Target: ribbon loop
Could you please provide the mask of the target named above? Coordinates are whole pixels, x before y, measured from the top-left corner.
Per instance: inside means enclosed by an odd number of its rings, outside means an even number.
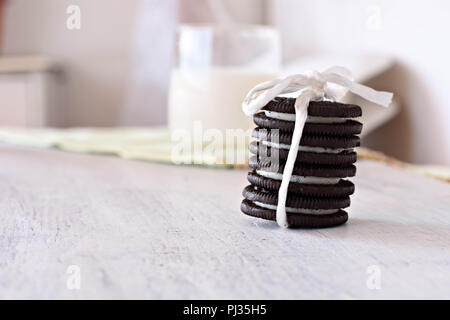
[[[389,92],[376,91],[369,87],[354,82],[350,71],[343,67],[335,66],[328,69],[324,72],[310,71],[300,74],[292,75],[285,78],[264,82],[251,89],[243,101],[242,108],[245,114],[250,116],[256,113],[270,101],[278,95],[296,92],[306,88],[312,88],[324,91],[324,97],[333,101],[339,100],[343,98],[342,93],[337,95],[335,85],[340,86],[342,91],[347,90],[365,99],[381,106],[388,107],[392,99],[393,94]]]

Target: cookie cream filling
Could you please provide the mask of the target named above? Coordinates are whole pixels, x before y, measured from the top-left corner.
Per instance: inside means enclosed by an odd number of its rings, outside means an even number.
[[[331,153],[335,154],[340,153],[344,151],[353,151],[353,148],[331,148],[315,147],[303,146],[299,146],[298,151],[321,153]],[[276,143],[270,141],[266,141],[262,140],[261,143],[269,147],[271,147],[281,149],[290,150],[291,146],[292,145]]]
[[[331,214],[335,213],[339,211],[339,209],[314,209],[296,208],[286,207],[285,209],[287,213],[291,213],[310,214],[318,215],[327,214]],[[256,201],[251,202],[260,207],[272,210],[276,210],[277,206],[275,205],[267,204]]]
[[[317,123],[328,124],[343,123],[347,121],[348,120],[352,120],[352,118],[329,117],[311,116],[308,115],[306,119],[306,123]],[[270,118],[279,120],[290,121],[294,122],[295,120],[295,114],[285,113],[270,111],[265,110],[264,112],[267,117]]]
[[[323,177],[305,176],[291,175],[290,180],[290,182],[306,184],[338,184],[340,180],[340,178],[329,178]],[[281,181],[284,175],[280,173],[261,170],[256,170],[256,173],[262,176],[270,179],[279,180]]]

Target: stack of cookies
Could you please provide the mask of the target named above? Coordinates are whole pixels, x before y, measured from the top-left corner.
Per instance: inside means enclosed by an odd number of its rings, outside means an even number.
[[[350,205],[350,196],[354,191],[354,184],[345,178],[354,176],[356,172],[355,164],[357,157],[354,148],[361,144],[358,135],[362,129],[362,124],[354,119],[361,116],[362,112],[359,106],[326,101],[310,101],[308,108],[308,113],[288,190],[286,202],[286,211],[288,222],[291,227],[330,227],[345,223],[348,219],[348,215],[343,209]],[[281,184],[283,171],[288,155],[295,123],[295,98],[277,97],[268,103],[261,112],[254,115],[254,121],[257,126],[251,135],[258,140],[251,142],[249,149],[252,154],[249,160],[249,165],[253,170],[248,173],[249,186],[244,189],[241,209],[244,214],[275,221],[279,189]]]

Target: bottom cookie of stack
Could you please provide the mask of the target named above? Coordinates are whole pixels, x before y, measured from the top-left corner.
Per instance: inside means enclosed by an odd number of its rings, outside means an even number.
[[[344,197],[324,198],[312,197],[305,197],[289,193],[286,204],[286,210],[288,221],[290,227],[317,228],[336,226],[345,223],[348,219],[348,214],[341,208],[347,208],[350,204],[350,199],[348,196]],[[244,199],[241,204],[241,211],[248,215],[268,220],[276,221],[276,209],[278,198],[277,192],[265,190],[255,186],[249,185],[243,191]]]

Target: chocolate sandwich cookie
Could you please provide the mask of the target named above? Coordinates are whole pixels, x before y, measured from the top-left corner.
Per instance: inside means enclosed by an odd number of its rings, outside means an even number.
[[[321,197],[345,197],[353,194],[355,189],[353,183],[347,180],[342,179],[338,179],[332,183],[327,184],[321,183],[322,184],[314,183],[304,183],[292,181],[289,183],[288,192],[289,193],[308,196]],[[248,173],[247,180],[253,185],[269,191],[278,192],[281,185],[281,173],[276,179],[272,178],[269,178],[259,174],[258,174],[256,170]]]
[[[305,123],[303,133],[307,135],[332,135],[337,136],[353,135],[361,133],[362,128],[362,124],[353,119],[362,116],[362,111],[360,107],[356,105],[339,103],[327,101],[311,101],[308,107],[308,116]],[[254,115],[254,123],[263,128],[276,129],[293,132],[295,123],[295,99],[289,98],[277,97],[268,103],[262,110],[262,112]]]
[[[310,116],[303,128],[303,133],[307,135],[324,135],[343,136],[360,134],[362,130],[362,124],[357,121],[349,119],[335,123],[319,122],[310,122],[313,121],[319,121]],[[292,132],[294,129],[295,121],[291,120],[285,120],[269,117],[263,111],[262,113],[258,113],[253,116],[253,120],[256,125],[262,128],[271,129],[278,129],[282,131]],[[295,119],[295,114],[292,114],[292,118]]]
[[[357,153],[351,150],[344,150],[338,153],[316,152],[298,151],[296,159],[296,163],[318,164],[327,165],[343,166],[348,165],[355,163],[357,159]],[[285,162],[287,159],[289,151],[288,149],[272,148],[264,144],[257,141],[252,141],[249,146],[249,151],[253,154],[260,158],[269,158],[273,156],[278,156],[279,160]]]
[[[348,216],[346,212],[340,209],[336,213],[319,215],[307,214],[294,214],[287,212],[286,215],[290,227],[295,228],[323,228],[337,226],[343,224],[348,220]],[[241,211],[247,215],[268,220],[276,221],[276,210],[263,208],[258,206],[246,199],[244,199],[241,204]]]
[[[336,181],[340,178],[353,177],[356,173],[356,168],[354,165],[342,166],[316,165],[308,165],[304,164],[302,165],[295,165],[292,172],[293,178],[298,178],[298,182],[311,183],[317,182],[324,183],[329,183]],[[262,175],[266,174],[269,179],[283,173],[285,164],[284,162],[274,163],[269,159],[259,159],[255,156],[249,158],[248,165],[259,174]]]
[[[360,145],[360,139],[357,135],[345,136],[330,136],[320,135],[316,136],[312,135],[303,135],[301,138],[299,151],[303,151],[337,153],[342,151],[351,149]],[[292,139],[292,133],[288,133],[274,130],[263,129],[258,127],[252,131],[252,137],[259,139],[262,144],[272,147],[289,150]],[[314,147],[318,149],[312,149],[307,147]]]
[[[347,214],[341,209],[350,206],[350,197],[305,197],[290,195],[286,198],[286,211],[291,220],[290,226],[295,227],[304,227],[331,226],[343,223],[347,220]],[[250,185],[245,188],[243,192],[244,199],[241,205],[241,210],[245,213],[254,216],[266,219],[275,220],[278,197],[277,193],[258,188]]]
[[[322,214],[326,214],[326,212],[348,207],[350,204],[350,199],[348,196],[344,197],[309,197],[294,195],[289,195],[286,200],[286,207],[293,209],[287,211],[300,211],[304,209],[305,213],[309,213],[313,214],[317,211],[323,212]],[[265,205],[269,207],[277,206],[278,196],[277,192],[274,192],[251,185],[249,185],[243,189],[242,194],[245,198],[263,207]],[[318,215],[322,213],[317,212]]]
[[[336,102],[326,101],[311,101],[308,106],[308,116],[312,116],[328,118],[356,118],[362,116],[362,111],[360,107],[356,105],[350,104],[345,104]],[[287,114],[295,114],[295,103],[296,99],[292,98],[276,97],[267,104],[262,110],[270,111]]]

